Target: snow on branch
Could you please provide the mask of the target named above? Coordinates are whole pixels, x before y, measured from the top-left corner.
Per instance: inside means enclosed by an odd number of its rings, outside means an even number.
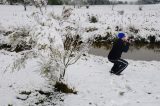
[[[20,65],[25,66],[27,60],[32,58],[33,59],[37,59],[40,67],[40,69],[42,76],[47,77],[50,81],[54,82],[63,80],[65,76],[68,66],[75,64],[80,58],[83,54],[87,53],[91,44],[92,43],[86,40],[84,42],[82,39],[82,34],[83,34],[85,30],[75,21],[69,19],[69,16],[65,17],[65,13],[69,14],[67,13],[69,12],[63,12],[66,10],[63,10],[62,14],[64,14],[60,18],[60,20],[56,18],[56,20],[53,16],[46,14],[44,15],[37,13],[32,14],[34,20],[34,24],[36,21],[36,24],[29,29],[31,29],[28,34],[27,38],[31,48],[30,50],[23,51],[18,54],[24,54],[22,55],[15,61],[13,65],[16,70],[16,68],[21,69]],[[23,41],[23,36],[21,39],[17,40],[17,42],[19,42]],[[18,38],[16,35],[15,40],[16,42],[16,37]]]

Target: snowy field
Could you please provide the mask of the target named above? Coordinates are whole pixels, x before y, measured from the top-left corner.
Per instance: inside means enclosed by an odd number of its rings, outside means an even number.
[[[126,69],[121,76],[110,75],[109,72],[113,64],[108,61],[107,57],[100,57],[88,54],[84,56],[75,64],[69,67],[67,71],[65,79],[67,83],[75,88],[79,92],[76,95],[72,94],[59,94],[51,95],[50,99],[43,93],[41,91],[54,93],[51,86],[45,78],[40,75],[39,68],[40,68],[36,61],[31,59],[27,61],[27,64],[25,68],[15,72],[12,72],[6,68],[19,56],[19,53],[4,51],[6,50],[0,50],[0,106],[55,106],[53,105],[60,106],[160,106],[160,83],[159,85],[160,77],[160,61],[140,61],[126,60],[129,62],[129,66]],[[73,9],[73,13],[69,19],[78,21],[80,25],[86,29],[91,27],[93,28],[95,27],[99,29],[94,31],[84,33],[83,37],[86,38],[92,37],[101,34],[99,35],[105,36],[106,32],[111,32],[113,35],[116,34],[115,28],[117,25],[123,28],[124,32],[129,32],[128,27],[131,26],[141,30],[134,36],[141,36],[145,38],[150,35],[155,35],[158,41],[160,38],[159,33],[160,35],[160,5],[151,5],[143,6],[143,10],[141,11],[138,10],[139,6],[133,6],[127,5],[125,6],[116,6],[113,12],[111,6],[92,6],[87,10],[84,6],[80,9]],[[28,7],[28,11],[26,12],[23,11],[23,6],[4,6],[0,5],[0,31],[3,35],[3,32],[12,30],[17,27],[28,25],[31,26],[35,24],[31,19],[31,15],[33,11],[38,11],[33,7]],[[63,7],[61,6],[48,6],[48,11],[53,11],[57,14],[60,15]],[[88,19],[88,15],[95,15],[98,19],[98,23],[90,23]],[[0,33],[0,43],[3,43],[4,38]],[[123,11],[124,11],[123,16],[119,11]]]
[[[117,28],[120,29],[125,32],[130,36],[146,38],[149,36],[154,36],[156,37],[156,41],[160,41],[160,29],[159,31],[160,25],[160,5],[158,4],[156,5],[148,5],[144,6],[134,5],[121,5],[115,6],[112,11],[112,6],[90,6],[89,10],[85,8],[87,7],[78,8],[74,8],[70,6],[73,10],[71,15],[68,20],[69,21],[74,21],[78,22],[80,26],[86,30],[86,33],[83,34],[83,36],[88,38],[98,36],[106,36],[107,33],[111,33],[111,35],[115,35],[118,33]],[[28,11],[25,12],[23,6],[7,6],[1,5],[0,8],[0,17],[1,15],[0,22],[0,30],[13,30],[14,27],[19,27],[27,25],[33,25],[32,16],[33,12],[38,11],[35,7],[27,7]],[[48,5],[46,15],[48,12],[48,16],[51,13],[56,14],[54,15],[60,16],[62,13],[63,6],[49,6]],[[98,22],[94,23],[91,23],[88,18],[93,16],[96,17],[96,18]],[[138,10],[141,6],[142,10]],[[88,30],[92,30],[93,31],[88,31]],[[137,29],[137,32],[133,32],[136,31]]]
[[[57,100],[57,106],[159,106],[160,104],[160,83],[159,85],[160,77],[159,78],[160,70],[160,62],[156,61],[147,62],[143,61],[135,61],[129,60],[129,67],[124,71],[122,76],[109,75],[109,71],[112,65],[106,58],[93,56],[92,55],[88,55],[83,57],[73,66],[69,67],[68,71],[66,75],[66,81],[78,91],[78,95],[70,94],[64,94],[61,98],[65,99],[62,103]],[[25,69],[18,72],[9,72],[3,73],[7,65],[13,60],[16,55],[14,54],[3,51],[1,51],[0,56],[0,62],[1,62],[0,66],[1,70],[0,75],[0,102],[1,106],[8,106],[8,104],[12,104],[14,106],[34,106],[37,102],[41,100],[45,100],[46,96],[36,92],[37,90],[48,91],[52,91],[52,90],[45,79],[41,77],[38,71],[38,66],[33,62],[35,61],[30,61],[27,65]],[[49,103],[46,99],[43,105],[40,104],[39,106],[53,106],[52,102],[55,103],[56,98],[52,98]],[[32,93],[29,95],[19,94],[23,91],[28,91]]]

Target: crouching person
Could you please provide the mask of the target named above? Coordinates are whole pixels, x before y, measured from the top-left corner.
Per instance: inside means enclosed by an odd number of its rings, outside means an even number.
[[[128,66],[128,62],[122,59],[121,60],[121,56],[123,52],[127,52],[129,48],[130,42],[128,40],[127,36],[123,33],[119,33],[118,36],[118,40],[115,41],[111,50],[108,56],[108,60],[114,64],[110,72],[111,73],[117,75],[121,75],[121,72]]]

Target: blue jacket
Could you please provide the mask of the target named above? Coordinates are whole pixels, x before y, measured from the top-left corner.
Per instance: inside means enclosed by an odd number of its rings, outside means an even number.
[[[129,44],[130,45],[128,42],[124,42],[122,39],[118,39],[118,40],[114,42],[113,46],[108,56],[108,59],[113,60],[115,60],[121,58],[122,52],[127,52],[129,48]]]

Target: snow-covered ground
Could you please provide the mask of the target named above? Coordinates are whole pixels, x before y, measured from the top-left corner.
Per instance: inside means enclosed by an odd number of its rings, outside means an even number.
[[[73,8],[73,6],[69,6],[73,9],[71,17],[70,16],[69,21],[73,21],[79,22],[80,26],[86,29],[86,30],[91,29],[98,29],[93,31],[87,32],[82,35],[85,37],[91,37],[100,35],[105,37],[107,33],[111,33],[111,35],[115,35],[119,32],[115,31],[117,26],[129,35],[132,35],[136,37],[139,36],[146,38],[149,36],[156,36],[156,40],[160,42],[160,34],[159,36],[160,30],[159,31],[160,25],[160,4],[155,4],[157,5],[122,5],[114,6],[113,11],[112,9],[112,5],[110,6],[90,6],[88,10],[86,7],[78,8]],[[31,16],[35,11],[40,11],[35,8],[36,7],[30,6],[28,7],[26,13],[24,10],[23,6],[20,5],[16,6],[12,6],[0,5],[0,17],[1,15],[0,22],[0,30],[4,29],[6,30],[13,29],[13,27],[17,27],[34,24]],[[63,6],[49,6],[47,7],[47,11],[46,13],[50,14],[51,12],[56,15],[60,16],[62,12]],[[92,16],[95,16],[99,22],[95,23],[90,23],[88,18]],[[136,30],[139,32],[134,33],[134,30]],[[141,6],[142,10],[138,10]]]
[[[40,66],[37,64],[36,60],[29,59],[25,68],[19,71],[11,72],[10,68],[6,68],[20,55],[18,53],[10,52],[4,50],[0,50],[0,106],[6,106],[10,105],[17,106],[53,106],[57,103],[57,106],[160,106],[160,83],[159,85],[160,77],[160,62],[158,61],[138,61],[128,60],[129,65],[126,69],[121,76],[110,75],[109,72],[113,64],[108,61],[106,57],[99,57],[88,54],[87,56],[83,56],[77,63],[69,67],[65,78],[67,83],[72,86],[78,91],[78,95],[70,94],[57,94],[54,92],[52,87],[44,77],[42,77],[39,71]],[[117,25],[123,28],[127,32],[129,31],[127,26],[131,26],[141,30],[136,34],[145,37],[150,35],[155,35],[158,41],[160,30],[159,32],[160,22],[160,10],[159,5],[150,5],[144,6],[142,11],[138,10],[139,6],[134,6],[127,5],[123,6],[115,6],[114,11],[111,11],[112,7],[110,6],[92,6],[87,10],[84,6],[80,9],[77,8],[73,10],[73,13],[69,19],[70,21],[74,20],[78,22],[82,27],[87,28],[94,27],[99,29],[92,32],[87,32],[83,34],[84,38],[92,37],[92,36],[100,34],[100,35],[105,36],[106,32],[110,32],[114,35],[116,33],[115,28]],[[28,7],[28,11],[24,13],[23,6],[6,6],[0,5],[0,32],[12,30],[16,27],[28,25],[34,25],[31,16],[32,12],[36,10],[37,11],[34,7]],[[48,11],[54,10],[55,14],[59,14],[60,16],[63,6],[49,6]],[[98,23],[90,23],[88,19],[89,15],[95,15],[98,19]],[[0,35],[0,43],[4,40],[4,36]],[[44,92],[49,92],[50,99],[43,93]],[[123,12],[117,12],[124,10],[123,16],[120,14]]]
[[[159,93],[160,86],[158,80],[159,82],[159,77],[158,73],[160,73],[159,68],[160,62],[153,61],[149,62],[141,61],[136,61],[128,60],[129,62],[129,67],[124,71],[122,76],[118,76],[110,75],[108,71],[109,71],[112,66],[113,65],[109,62],[108,62],[107,58],[91,56],[86,56],[88,57],[83,57],[79,62],[69,69],[68,74],[68,82],[75,86],[78,91],[79,91],[78,95],[70,95],[65,97],[64,106],[118,106],[159,106],[160,104],[160,91]]]
[[[81,58],[77,63],[72,66],[67,70],[66,79],[67,83],[78,91],[78,95],[70,94],[65,94],[61,97],[65,100],[60,102],[57,99],[57,106],[160,106],[160,85],[159,83],[160,79],[159,75],[160,73],[160,62],[156,61],[147,62],[143,61],[135,61],[129,60],[129,65],[127,69],[122,73],[124,74],[120,76],[110,75],[109,71],[112,65],[106,58],[102,57],[97,57],[92,55],[88,55]],[[1,68],[0,75],[0,106],[8,106],[8,104],[15,106],[30,106],[28,105],[34,106],[37,102],[41,100],[45,100],[45,96],[35,91],[41,90],[44,91],[52,91],[46,80],[41,76],[38,70],[38,67],[33,60],[29,61],[25,69],[17,72],[12,72],[8,71],[4,73],[7,65],[13,61],[16,55],[14,53],[10,53],[5,51],[0,51],[0,70]],[[38,106],[43,106],[48,104],[53,105],[52,103],[56,103],[56,98],[52,98],[49,103],[47,100],[43,103]],[[24,92],[32,92],[28,95],[22,94],[19,93]]]

